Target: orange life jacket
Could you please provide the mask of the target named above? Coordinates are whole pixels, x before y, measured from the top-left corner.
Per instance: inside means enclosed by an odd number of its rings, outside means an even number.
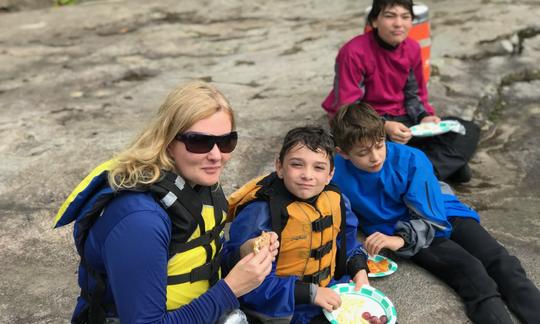
[[[235,192],[229,198],[229,215],[234,217],[249,203],[258,200],[266,201],[270,208],[272,230],[277,233],[280,239],[280,249],[277,259],[276,274],[280,276],[296,275],[304,282],[327,286],[333,276],[340,277],[345,273],[346,256],[345,237],[345,207],[339,190],[334,184],[327,185],[318,196],[309,202],[299,200],[287,191],[282,181],[274,173],[252,180]],[[339,249],[336,239],[341,234]]]

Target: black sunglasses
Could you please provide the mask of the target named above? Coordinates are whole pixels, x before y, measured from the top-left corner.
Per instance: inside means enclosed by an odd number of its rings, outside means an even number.
[[[175,135],[175,139],[184,143],[188,152],[201,154],[206,153],[211,151],[216,144],[222,153],[231,153],[235,149],[237,142],[238,136],[236,130],[228,134],[219,136],[217,136],[191,132],[184,133]]]

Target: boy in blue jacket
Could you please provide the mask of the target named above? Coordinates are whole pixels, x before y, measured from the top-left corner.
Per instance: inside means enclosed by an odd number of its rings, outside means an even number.
[[[513,323],[504,306],[503,300],[523,323],[536,323],[540,317],[540,292],[527,277],[518,259],[510,254],[480,225],[478,213],[459,201],[446,184],[437,181],[431,164],[423,152],[407,146],[385,141],[384,122],[368,104],[355,103],[341,108],[331,123],[332,130],[338,155],[335,159],[335,172],[333,180],[350,200],[354,211],[366,236],[365,247],[370,254],[378,254],[381,249],[389,249],[421,266],[438,277],[454,289],[465,303],[467,315],[474,323]]]
[[[329,134],[319,127],[299,127],[288,132],[275,165],[276,172],[252,180],[229,197],[229,214],[235,218],[230,227],[230,240],[224,244],[223,257],[225,268],[233,266],[240,253],[239,247],[247,241],[259,236],[263,232],[276,232],[280,240],[280,248],[270,273],[258,288],[240,299],[242,308],[250,317],[250,323],[266,322],[277,323],[308,323],[327,322],[322,313],[322,308],[331,311],[337,309],[341,303],[340,296],[328,287],[336,283],[354,281],[357,290],[364,284],[368,284],[366,258],[359,243],[356,239],[358,220],[351,210],[349,201],[342,195],[337,187],[330,183],[334,172],[333,163],[334,142]]]

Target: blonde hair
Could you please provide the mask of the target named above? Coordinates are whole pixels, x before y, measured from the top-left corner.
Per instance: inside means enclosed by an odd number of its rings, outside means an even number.
[[[160,176],[160,170],[173,171],[178,171],[173,160],[167,152],[167,147],[174,139],[177,134],[184,132],[197,122],[210,116],[219,111],[226,111],[230,116],[233,131],[235,128],[234,115],[229,103],[222,93],[210,84],[200,81],[191,81],[173,90],[168,96],[146,128],[125,150],[117,155],[115,159],[115,164],[109,172],[108,179],[111,186],[114,190],[135,188],[140,185],[149,185],[159,180]]]

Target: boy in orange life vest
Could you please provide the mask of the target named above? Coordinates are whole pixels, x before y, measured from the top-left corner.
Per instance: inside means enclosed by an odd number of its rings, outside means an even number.
[[[224,244],[223,263],[225,269],[232,267],[240,246],[245,242],[260,235],[263,230],[276,232],[280,239],[280,249],[271,271],[259,288],[241,298],[241,306],[250,318],[250,322],[303,323],[325,321],[321,308],[331,311],[341,305],[340,296],[328,287],[339,282],[353,281],[358,289],[364,284],[368,284],[366,260],[367,256],[362,252],[360,243],[356,239],[358,220],[351,211],[349,202],[330,181],[334,175],[333,160],[334,143],[329,133],[318,127],[299,127],[288,132],[275,165],[276,172],[252,180],[229,197],[230,209],[228,214],[235,217],[230,229],[230,240]]]

